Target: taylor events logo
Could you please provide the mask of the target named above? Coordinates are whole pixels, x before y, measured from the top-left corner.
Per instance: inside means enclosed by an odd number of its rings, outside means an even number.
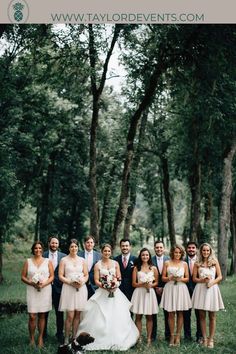
[[[8,8],[8,16],[9,20],[13,23],[23,23],[27,22],[29,15],[29,8],[27,2],[24,0],[12,0],[9,5]]]

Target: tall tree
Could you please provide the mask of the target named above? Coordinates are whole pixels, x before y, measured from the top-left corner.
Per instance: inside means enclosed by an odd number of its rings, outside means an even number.
[[[220,210],[220,233],[218,243],[219,256],[219,260],[221,267],[223,278],[224,280],[227,276],[228,246],[230,230],[230,205],[232,190],[232,165],[233,161],[236,151],[236,141],[235,139],[225,152],[224,157],[224,163],[222,181],[221,201]]]
[[[89,55],[91,70],[90,69],[91,89],[93,98],[92,103],[92,116],[90,132],[90,170],[89,174],[90,182],[90,204],[91,208],[90,219],[90,232],[94,237],[97,243],[99,242],[99,228],[98,221],[99,219],[98,212],[97,179],[97,131],[101,98],[106,80],[108,67],[109,62],[115,45],[119,36],[122,27],[119,25],[115,25],[112,39],[106,55],[100,79],[99,79],[97,71],[97,66],[98,54],[97,52],[93,25],[89,24]]]

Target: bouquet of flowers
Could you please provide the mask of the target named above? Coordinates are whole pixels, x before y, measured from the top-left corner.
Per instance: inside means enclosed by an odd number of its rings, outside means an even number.
[[[108,297],[110,298],[114,297],[114,292],[113,290],[119,287],[120,283],[120,280],[113,274],[109,273],[100,277],[100,282],[102,283],[102,287],[105,289],[109,290],[109,294]]]
[[[174,285],[177,285],[178,281],[177,283],[177,278],[182,278],[183,276],[183,269],[181,268],[175,268],[171,269],[170,275],[171,275],[175,278],[173,279],[174,281]]]
[[[152,284],[155,279],[153,272],[148,272],[150,273],[141,273],[141,275],[140,279],[141,283]],[[148,294],[150,291],[150,289],[148,288],[146,290]]]
[[[71,275],[71,279],[70,277],[71,282],[75,283],[79,283],[83,280],[84,276],[84,274],[82,273],[74,273],[72,274]],[[77,287],[76,289],[77,293],[79,290]]]
[[[211,277],[211,270],[208,268],[199,268],[199,277],[202,279],[209,279],[210,281]],[[206,283],[207,288],[208,287],[208,283]]]
[[[39,284],[43,282],[44,278],[43,274],[40,272],[36,272],[32,277],[32,279],[31,279],[34,284]],[[37,291],[39,292],[42,290],[39,288],[37,288]]]

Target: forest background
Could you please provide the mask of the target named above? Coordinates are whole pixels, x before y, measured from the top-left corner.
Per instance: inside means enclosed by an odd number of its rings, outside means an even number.
[[[224,278],[236,272],[236,166],[235,162],[236,142],[236,25],[38,25],[0,25],[0,130],[0,281],[3,281],[2,262],[5,245],[37,239],[43,240],[45,246],[49,235],[56,234],[60,236],[62,248],[67,252],[67,240],[73,237],[77,238],[82,246],[84,236],[92,233],[98,246],[109,241],[115,249],[121,237],[129,238],[137,249],[145,245],[152,247],[154,239],[163,239],[168,247],[177,241],[185,244],[190,239],[199,243],[210,242],[217,251]],[[113,83],[121,75],[118,88]]]

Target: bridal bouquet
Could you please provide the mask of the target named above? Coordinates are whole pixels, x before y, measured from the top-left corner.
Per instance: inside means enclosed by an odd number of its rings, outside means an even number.
[[[153,272],[148,272],[150,273],[141,273],[141,275],[140,279],[141,283],[151,284],[155,280]],[[146,289],[147,291],[148,294],[150,291],[150,289],[149,288]]]
[[[102,287],[105,289],[109,290],[109,294],[108,297],[110,298],[114,297],[114,292],[113,290],[119,287],[120,283],[120,280],[113,274],[109,273],[105,275],[102,275],[100,278],[100,282],[102,283]]]
[[[84,274],[82,273],[74,273],[72,274],[71,275],[71,279],[70,277],[71,282],[75,283],[79,283],[83,280],[84,276]],[[76,289],[77,293],[79,290],[77,287]]]
[[[178,281],[177,283],[177,278],[182,278],[183,276],[183,272],[181,268],[173,268],[175,269],[171,269],[170,275],[171,275],[175,278],[173,279],[174,281],[174,285],[177,285]]]
[[[199,277],[202,279],[209,279],[210,281],[211,277],[211,272],[209,268],[199,268]],[[208,287],[208,283],[206,283],[207,288]]]
[[[40,272],[36,272],[32,277],[32,279],[31,279],[33,283],[38,285],[39,284],[43,282],[44,278],[43,274]],[[39,292],[42,290],[39,288],[37,288],[37,291]]]

